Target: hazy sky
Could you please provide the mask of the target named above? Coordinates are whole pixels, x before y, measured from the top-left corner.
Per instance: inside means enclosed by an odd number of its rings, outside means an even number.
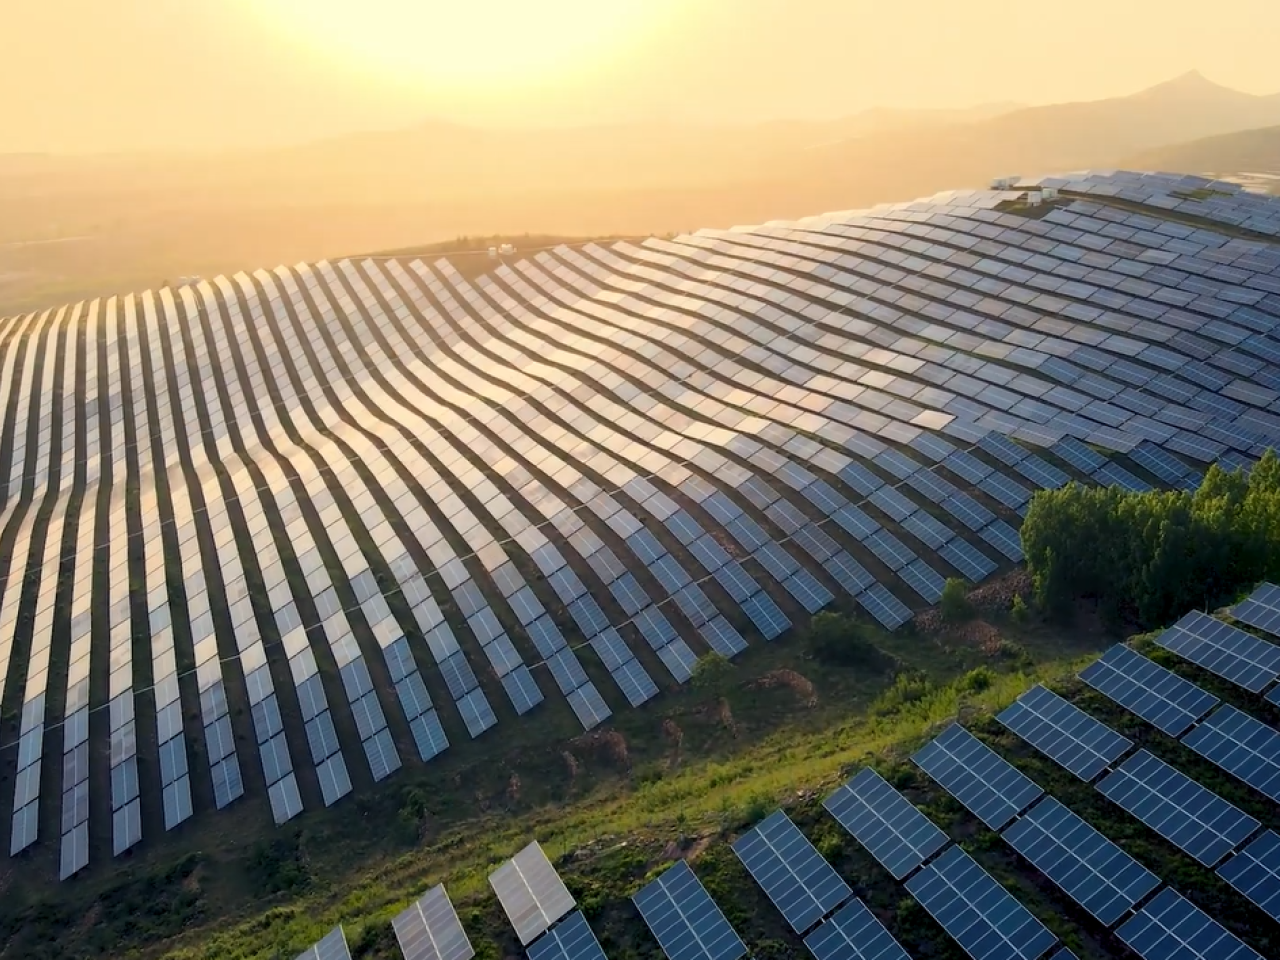
[[[788,117],[832,117],[871,107],[958,107],[999,100],[1041,103],[1122,95],[1196,67],[1217,82],[1253,93],[1280,92],[1280,3],[1275,0],[1097,0],[1011,4],[1005,0],[0,0],[0,152],[226,147],[295,142],[349,131],[401,126],[432,117],[476,124],[562,124],[643,119],[738,121]]]

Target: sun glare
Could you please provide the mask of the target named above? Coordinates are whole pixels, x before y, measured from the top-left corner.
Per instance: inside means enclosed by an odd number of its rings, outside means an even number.
[[[434,89],[468,87],[493,92],[515,85],[552,82],[583,73],[621,53],[641,35],[658,26],[663,8],[672,6],[664,0],[394,0],[248,0],[257,13],[267,18],[281,33],[339,64],[403,84]]]

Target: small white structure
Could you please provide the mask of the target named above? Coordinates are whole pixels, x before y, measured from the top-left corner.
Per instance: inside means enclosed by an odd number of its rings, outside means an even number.
[[[498,253],[504,256],[514,255],[516,251],[515,246],[509,243],[504,243],[499,246]]]
[[[1018,183],[1021,177],[1017,176],[996,177],[991,184],[991,189],[1003,191],[1013,189]]]
[[[1047,201],[1057,200],[1059,197],[1059,188],[1047,186],[1041,189],[1041,194],[1044,200]]]
[[[1038,192],[1032,191],[1027,193],[1026,200],[1029,206],[1036,207],[1040,206],[1042,203],[1042,195]]]
[[[489,259],[496,259],[497,257],[498,251],[497,247],[491,246],[487,249]]]

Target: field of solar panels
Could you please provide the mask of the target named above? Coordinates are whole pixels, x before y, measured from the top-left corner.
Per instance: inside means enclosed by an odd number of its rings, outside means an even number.
[[[682,728],[707,730],[696,759],[729,764],[734,738],[764,746],[768,699],[844,695],[861,725],[856,744],[800,720],[793,744],[831,742],[827,775],[844,764],[843,750],[892,746],[911,732],[863,715],[895,668],[966,670],[980,650],[943,650],[911,627],[913,614],[938,602],[948,577],[983,585],[1022,561],[1017,527],[1034,492],[1076,481],[1135,489],[1194,487],[1209,464],[1248,465],[1280,436],[1280,203],[1197,178],[1091,174],[752,228],[541,252],[468,279],[448,264],[386,259],[280,268],[9,318],[0,330],[2,517],[0,521],[0,805],[11,858],[0,889],[42,901],[41,884],[168,914],[167,937],[207,919],[224,890],[200,897],[203,850],[253,842],[252,882],[221,875],[205,884],[260,892],[287,921],[255,949],[281,955],[300,924],[287,905],[308,884],[304,842],[315,826],[388,837],[408,826],[427,842],[527,813],[520,830],[548,824],[590,795],[592,764],[627,770],[633,787],[617,804],[675,808],[661,772],[633,768],[625,733],[660,719],[667,770],[681,762]],[[966,857],[985,853],[1025,886],[1037,913],[1079,919],[1078,910],[1042,883],[908,765],[890,776],[959,839],[901,888],[875,880],[876,910],[939,914],[932,887],[999,890]],[[736,825],[763,801],[742,797],[815,786],[783,780],[788,771],[816,772],[773,742],[774,769],[705,770],[690,810]],[[796,638],[824,607],[856,615],[879,651],[859,669],[827,672],[804,657]],[[1041,662],[1071,661],[1082,647],[1022,652],[966,688],[960,680],[919,712],[921,726],[949,708],[1016,695]],[[985,823],[1023,853],[1067,816],[1027,795],[1006,820]],[[759,681],[696,711],[699,662],[714,653]],[[712,845],[694,869],[727,871],[718,901],[729,916],[765,917],[741,873]],[[808,800],[795,811],[845,877],[871,869]],[[1109,955],[1118,936],[1093,914],[1080,936],[1054,931],[1088,955]],[[1063,802],[1092,795],[1023,751],[1023,760]],[[614,810],[559,833],[567,851],[609,824],[644,824]],[[368,922],[357,956],[395,956],[390,926]],[[1222,789],[1258,825],[1276,826],[1274,810]],[[1236,929],[1252,915],[1213,901],[1211,913]],[[1192,872],[1197,889],[1160,875],[1193,900],[1217,888]],[[508,857],[500,831],[470,857]],[[919,916],[929,956],[946,941]],[[416,872],[449,881],[444,859]],[[656,944],[637,938],[623,950],[651,956]],[[1104,709],[1129,739],[1163,754]],[[983,721],[988,739],[1011,740],[999,725]]]

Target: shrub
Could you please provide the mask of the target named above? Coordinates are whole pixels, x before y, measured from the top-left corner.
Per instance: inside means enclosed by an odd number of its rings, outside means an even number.
[[[880,668],[886,664],[886,655],[871,641],[867,628],[839,612],[823,611],[814,616],[805,635],[807,649],[812,656],[819,661],[841,665]]]
[[[721,692],[731,683],[735,667],[724,655],[717,652],[710,652],[699,658],[694,667],[691,682],[694,689],[710,692]]]
[[[962,677],[958,686],[962,692],[973,693],[980,693],[990,688],[994,681],[994,675],[988,667],[979,667],[970,671]]]
[[[1015,594],[1011,607],[1011,618],[1015,624],[1021,625],[1025,625],[1029,618],[1029,610],[1023,598],[1020,594]]]
[[[947,623],[958,623],[968,619],[974,613],[968,598],[966,585],[963,580],[956,578],[951,578],[946,581],[940,602],[940,609],[942,617]]]

